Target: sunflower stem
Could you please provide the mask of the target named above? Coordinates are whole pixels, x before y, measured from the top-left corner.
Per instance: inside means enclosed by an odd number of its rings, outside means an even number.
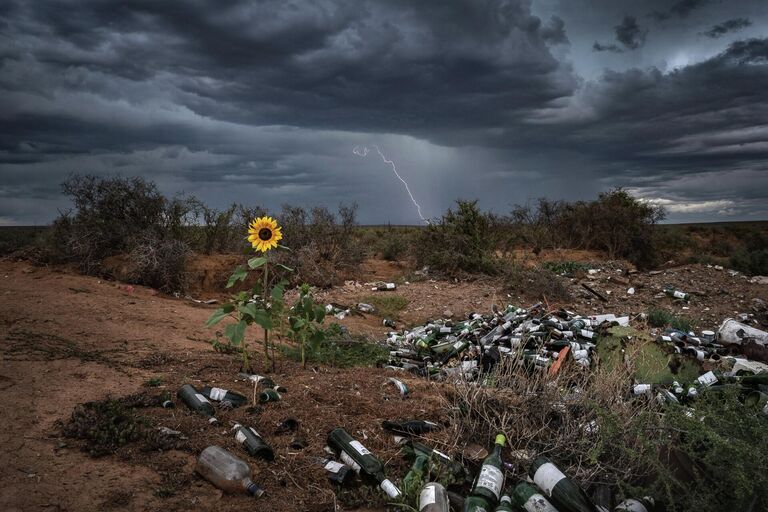
[[[266,359],[265,364],[268,360],[271,364],[271,368],[273,372],[275,369],[274,357],[270,357],[269,350],[269,329],[264,329],[264,352]],[[264,305],[266,306],[268,298],[268,273],[269,261],[268,259],[264,266],[263,281],[263,291],[262,289]]]

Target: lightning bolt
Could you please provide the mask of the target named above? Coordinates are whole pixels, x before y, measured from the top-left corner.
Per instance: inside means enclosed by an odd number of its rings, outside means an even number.
[[[423,222],[429,224],[429,220],[422,215],[421,208],[417,201],[415,199],[410,189],[408,184],[397,171],[395,163],[391,160],[387,159],[377,145],[373,145],[376,151],[383,161],[385,163],[391,165],[393,171],[395,175],[403,184],[412,202],[416,208],[418,215]],[[364,146],[356,146],[352,149],[354,154],[361,157],[365,157],[368,155],[369,151],[368,147]]]

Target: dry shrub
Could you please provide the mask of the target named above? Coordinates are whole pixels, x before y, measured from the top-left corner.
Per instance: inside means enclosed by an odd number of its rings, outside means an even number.
[[[567,286],[567,280],[544,268],[534,268],[530,269],[514,264],[509,264],[504,267],[502,278],[503,286],[510,291],[515,291],[530,297],[551,302],[561,302],[569,300],[571,296]]]
[[[132,245],[129,255],[130,264],[129,277],[130,281],[140,284],[148,285],[166,293],[179,292],[186,290],[188,284],[187,280],[186,263],[191,251],[189,247],[185,242],[174,239],[161,239],[149,233],[137,238]]]
[[[657,416],[654,405],[645,399],[632,400],[626,399],[630,378],[626,371],[581,371],[576,365],[568,364],[554,378],[543,372],[528,373],[517,360],[505,360],[489,378],[489,386],[480,387],[475,384],[459,381],[454,384],[450,405],[454,414],[453,427],[455,431],[454,439],[470,439],[486,446],[496,433],[503,432],[507,437],[516,465],[510,477],[522,479],[527,472],[530,456],[547,455],[567,474],[586,488],[597,483],[614,486],[621,482],[636,481],[648,477],[646,461],[651,448],[638,440],[640,435],[650,435]]]
[[[357,205],[348,206],[340,205],[336,215],[323,207],[312,208],[309,212],[303,208],[285,205],[279,219],[284,237],[281,243],[290,248],[291,252],[275,251],[276,255],[280,262],[295,269],[295,273],[285,276],[298,282],[305,282],[315,286],[326,287],[341,283],[346,278],[357,273],[364,254],[362,245],[355,233]]]

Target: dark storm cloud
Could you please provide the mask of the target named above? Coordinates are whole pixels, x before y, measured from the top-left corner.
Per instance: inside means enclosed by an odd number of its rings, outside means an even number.
[[[645,39],[647,34],[647,30],[643,30],[638,24],[636,18],[632,16],[625,16],[620,24],[614,27],[617,42],[622,44],[625,49],[634,50],[639,48],[645,43]],[[593,51],[598,52],[606,52],[620,53],[625,51],[614,43],[602,43],[595,41],[592,47]]]
[[[402,198],[402,188],[379,159],[354,157],[353,145],[379,143],[400,163],[431,214],[436,216],[455,196],[477,195],[499,210],[530,195],[577,193],[588,196],[611,185],[627,185],[650,198],[682,201],[685,188],[694,191],[680,211],[720,207],[740,194],[755,201],[768,194],[765,179],[767,102],[766,40],[760,38],[721,44],[719,54],[667,71],[650,67],[606,71],[593,79],[582,78],[567,57],[580,38],[560,15],[533,16],[528,0],[382,1],[362,0],[211,2],[108,0],[5,2],[0,6],[0,191],[4,203],[0,223],[16,210],[20,218],[33,218],[23,201],[34,198],[52,217],[61,200],[57,185],[69,172],[141,174],[156,180],[165,191],[191,190],[212,201],[262,200],[336,204],[341,196],[364,204],[364,220],[414,221],[412,212],[393,207],[389,197]],[[595,42],[591,31],[583,28],[584,47],[594,60],[629,59],[648,52],[624,52],[644,46],[646,30],[630,15],[629,2],[610,17],[624,20],[615,28],[616,44]],[[726,200],[695,184],[727,174],[733,187]],[[681,19],[704,2],[678,2],[666,11]],[[733,13],[689,29],[692,37]]]
[[[542,27],[540,32],[541,36],[544,40],[553,44],[567,44],[570,42],[567,37],[565,29],[565,23],[563,19],[557,16],[552,16],[548,22],[544,25]]]
[[[694,11],[709,3],[709,0],[679,0],[672,5],[669,10],[663,11],[654,11],[649,15],[658,21],[663,21],[673,17],[682,18],[686,18]]]
[[[636,49],[640,47],[644,44],[647,33],[647,30],[642,30],[634,16],[625,16],[620,24],[615,27],[616,39],[628,49]]]
[[[603,44],[595,41],[593,45],[593,51],[599,52],[603,52],[607,51],[608,52],[621,53],[624,51],[615,44]]]
[[[750,20],[746,18],[733,18],[713,26],[708,30],[701,33],[704,36],[715,39],[721,37],[727,33],[736,31],[751,26],[752,24]]]

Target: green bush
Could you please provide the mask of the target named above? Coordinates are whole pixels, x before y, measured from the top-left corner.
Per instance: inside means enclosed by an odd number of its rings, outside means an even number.
[[[731,265],[735,269],[750,275],[768,275],[768,249],[763,248],[754,250],[740,250],[731,257]]]
[[[456,210],[449,209],[441,219],[429,225],[420,232],[415,245],[415,250],[418,266],[427,265],[433,270],[450,275],[456,275],[461,273],[482,274],[497,274],[500,268],[499,261],[494,257],[495,244],[491,228],[494,219],[490,214],[481,212],[477,205],[477,201],[468,201],[458,200]]]

